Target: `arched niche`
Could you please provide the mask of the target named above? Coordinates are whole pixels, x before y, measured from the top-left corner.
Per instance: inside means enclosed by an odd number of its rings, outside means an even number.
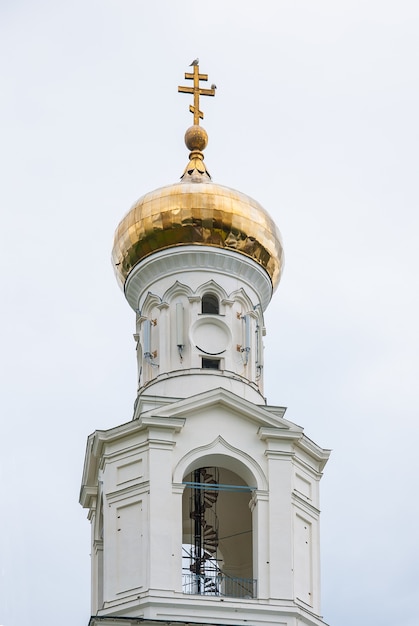
[[[215,281],[212,279],[201,285],[196,289],[196,295],[200,297],[201,300],[210,295],[218,299],[218,303],[219,309],[218,314],[223,312],[220,307],[221,303],[228,298],[226,291]]]
[[[177,281],[171,285],[166,291],[163,296],[162,300],[170,303],[174,300],[180,296],[185,296],[183,297],[188,298],[193,295],[192,289],[189,286],[179,282]]]
[[[257,596],[255,568],[253,563],[254,545],[255,512],[252,504],[258,481],[245,459],[246,455],[242,454],[242,460],[220,437],[217,445],[225,448],[224,453],[207,450],[194,450],[195,454],[184,465],[182,476],[184,487],[182,499],[182,581],[184,593],[192,594],[228,596],[226,597],[252,598]],[[259,483],[264,482],[259,474]]]

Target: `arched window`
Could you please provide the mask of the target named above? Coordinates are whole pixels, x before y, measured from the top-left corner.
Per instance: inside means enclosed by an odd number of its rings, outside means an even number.
[[[252,515],[249,505],[252,489],[233,471],[220,467],[199,467],[186,476],[184,482],[186,486],[183,495],[182,583],[184,593],[190,594],[250,598],[256,597],[256,582],[253,578],[252,547],[253,540],[252,523]]]
[[[202,314],[212,314],[219,315],[219,301],[216,295],[211,293],[207,293],[202,296],[202,308],[201,310]]]

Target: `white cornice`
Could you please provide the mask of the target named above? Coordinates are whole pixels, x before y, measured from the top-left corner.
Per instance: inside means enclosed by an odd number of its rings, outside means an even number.
[[[294,425],[294,428],[287,431],[281,430],[276,429],[278,428],[260,428],[258,434],[261,440],[265,441],[284,440],[298,440],[302,437],[303,429]]]
[[[265,310],[272,296],[272,284],[268,273],[253,260],[240,253],[229,250],[215,248],[210,246],[193,245],[172,248],[155,253],[147,257],[133,268],[128,277],[125,284],[125,295],[131,307],[137,312],[140,300],[145,291],[149,289],[155,280],[165,276],[175,276],[181,272],[205,271],[212,277],[217,273],[222,275],[238,277],[259,295],[263,311]]]
[[[179,432],[184,424],[184,419],[175,417],[162,418],[149,415],[144,419],[140,418],[105,431],[99,430],[89,436],[87,446],[80,495],[80,502],[83,507],[90,507],[92,497],[96,495],[97,488],[96,487],[100,461],[104,456],[104,448],[107,444],[116,442],[141,431],[151,431],[153,434],[150,439],[153,446],[159,445],[164,447],[173,446],[172,436],[175,432]],[[156,437],[156,432],[160,433],[162,437]]]
[[[259,428],[259,438],[267,442],[268,446],[267,454],[271,455],[289,453],[289,449],[284,450],[281,444],[287,442],[294,442],[294,452],[298,449],[306,454],[311,459],[318,463],[318,472],[322,471],[331,453],[330,449],[323,449],[305,436],[302,428],[298,426],[294,425],[289,431],[285,431],[274,428]]]
[[[319,471],[321,472],[326,464],[329,458],[331,453],[331,449],[324,449],[319,446],[306,436],[304,435],[299,442],[299,447],[303,450],[310,456],[315,459],[319,462]]]
[[[164,419],[178,417],[187,417],[188,415],[196,413],[196,411],[215,406],[222,406],[227,408],[236,414],[261,426],[271,428],[274,433],[278,429],[287,430],[294,426],[291,423],[255,404],[223,388],[217,388],[174,402],[169,405],[157,407],[142,415],[142,420],[149,417],[158,417]],[[300,433],[299,427],[296,427]]]
[[[119,600],[100,611],[101,615],[92,616],[88,626],[136,626],[140,624],[144,626],[151,626],[171,624],[175,626],[198,626],[204,624],[208,626],[246,624],[256,624],[265,625],[270,624],[281,625],[298,624],[302,626],[327,626],[320,616],[315,614],[310,608],[298,600],[294,602],[290,599],[254,599],[240,598],[218,597],[181,594],[174,592],[166,592],[160,589],[151,589],[146,593],[123,603]],[[193,618],[185,619],[185,615],[191,615],[192,612]],[[126,615],[121,619],[118,615]],[[138,618],[132,615],[141,615]]]

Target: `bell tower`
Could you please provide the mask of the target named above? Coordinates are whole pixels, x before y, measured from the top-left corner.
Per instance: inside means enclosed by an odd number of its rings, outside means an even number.
[[[320,606],[319,481],[330,453],[307,438],[302,428],[285,419],[285,408],[266,403],[263,390],[263,338],[265,334],[263,314],[280,279],[284,261],[280,231],[263,207],[249,196],[213,182],[203,160],[208,137],[201,124],[200,96],[215,96],[215,85],[208,90],[200,85],[208,79],[195,60],[184,77],[193,84],[178,91],[193,95],[194,124],[184,134],[190,155],[180,182],[147,193],[135,203],[116,229],[112,258],[116,276],[135,315],[135,339],[138,373],[138,388],[132,419],[106,431],[97,430],[88,438],[80,499],[91,523],[92,615],[88,626],[138,624],[268,624],[322,626]]]

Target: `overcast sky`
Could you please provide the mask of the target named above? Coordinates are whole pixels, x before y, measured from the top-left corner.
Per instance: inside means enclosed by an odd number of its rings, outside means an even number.
[[[419,375],[418,217],[419,115],[419,3],[415,0],[257,0],[213,0],[209,2],[118,0],[3,0],[0,6],[0,55],[2,94],[0,102],[1,407],[0,625],[86,626],[90,615],[89,521],[77,502],[87,435],[96,429],[109,428],[131,419],[136,387],[134,316],[116,284],[110,261],[113,233],[120,219],[139,196],[157,187],[177,181],[188,161],[182,135],[191,122],[188,97],[176,92],[193,57],[200,56],[200,68],[218,87],[216,97],[203,100],[204,126],[210,136],[205,160],[214,180],[252,195],[270,212],[283,234],[286,262],[283,278],[266,313],[266,401],[288,407],[286,417],[304,427],[308,436],[333,451],[321,484],[322,522],[322,608],[325,621],[332,626],[416,626],[419,595],[418,495]]]

